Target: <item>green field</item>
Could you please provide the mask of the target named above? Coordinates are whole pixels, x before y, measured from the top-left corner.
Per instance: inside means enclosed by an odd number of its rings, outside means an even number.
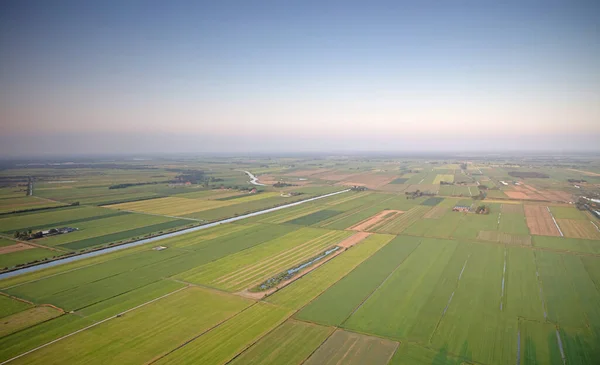
[[[300,364],[314,352],[333,332],[333,328],[320,326],[298,321],[288,320],[276,329],[265,336],[259,341],[243,352],[229,364],[234,365],[277,364]]]
[[[0,215],[0,269],[75,251],[86,251],[294,202],[342,189],[351,182],[378,181],[384,176],[397,179],[377,190],[357,188],[341,194],[167,238],[157,236],[153,242],[0,279],[0,361],[9,364],[299,364],[464,365],[545,364],[596,364],[600,354],[600,242],[588,233],[596,219],[572,205],[557,203],[556,192],[578,195],[569,179],[582,179],[582,174],[569,169],[590,159],[557,161],[529,156],[525,167],[518,159],[488,157],[476,160],[405,157],[290,157],[214,157],[87,163],[75,168],[62,165],[20,166],[1,170],[0,207],[6,208],[33,200],[25,195],[29,176],[34,177],[34,201],[52,197],[59,206],[79,201],[79,205]],[[531,235],[521,200],[511,200],[499,190],[487,190],[489,198],[481,200],[476,183],[513,190],[511,171],[545,172],[550,178],[517,178],[552,199],[526,202],[549,208],[567,237]],[[40,238],[14,237],[15,231],[34,232],[63,227],[78,228],[74,232]],[[371,226],[374,232],[357,232],[355,225],[388,210],[400,212]],[[292,186],[253,186],[243,171],[251,171],[265,181],[284,181]],[[452,211],[456,205],[476,207],[483,204],[490,208],[489,215]],[[585,192],[595,191],[595,177],[586,176]],[[334,257],[322,260],[322,253],[340,245]],[[579,170],[600,171],[600,159],[595,166],[580,166]],[[267,282],[272,290],[259,291],[258,285]],[[25,246],[19,239],[35,248],[16,251]],[[187,184],[201,171],[201,179]],[[511,182],[507,188],[499,180]]]

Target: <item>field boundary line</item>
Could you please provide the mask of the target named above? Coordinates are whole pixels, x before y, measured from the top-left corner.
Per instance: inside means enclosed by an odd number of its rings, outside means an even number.
[[[189,339],[178,345],[174,348],[161,355],[159,355],[153,359],[150,360],[145,363],[149,365],[154,363],[158,361],[176,351],[182,348],[188,344],[194,341],[203,335],[207,333],[220,326],[226,322],[236,317],[247,310],[255,306],[259,302],[255,302],[238,312],[226,318],[209,328],[197,335],[196,335]],[[240,353],[246,350],[245,347]]]
[[[500,311],[503,311],[504,294],[505,290],[505,279],[506,275],[507,257],[507,248],[505,244],[504,251],[504,262],[502,279],[501,290],[501,296]]]
[[[338,327],[333,327],[333,329],[327,337],[304,359],[297,365],[303,365],[318,349],[322,347],[327,340],[338,330],[341,329]],[[307,322],[310,323],[312,322]]]
[[[136,211],[123,209],[114,208],[110,208],[110,205],[105,208],[124,212],[139,214],[162,217],[178,219],[194,221],[199,222],[205,222],[204,220],[191,218],[187,217],[179,216],[166,215],[155,213],[149,213],[140,211]]]
[[[23,353],[12,358],[4,361],[0,365],[3,365],[41,349],[86,330],[94,327],[115,318],[122,316],[122,315],[157,301],[171,295],[181,291],[188,288],[188,286],[181,288],[146,302],[110,317],[78,330],[42,345]]]
[[[540,277],[537,262],[537,257],[534,249],[533,251],[534,264],[536,271],[536,280],[538,284],[540,300],[541,300],[542,307],[544,314],[544,320],[547,321],[547,312],[544,300],[543,291],[543,284]]]
[[[594,224],[594,226],[600,233],[600,228],[592,221],[590,219],[590,222],[593,226]]]
[[[556,220],[553,215],[548,206],[546,207],[553,221],[561,236],[562,237],[564,237],[564,235],[559,226]]]
[[[373,294],[383,286],[388,280],[400,267],[412,254],[420,245],[422,241],[422,239],[411,251],[388,275],[375,289],[368,294],[350,314],[340,323],[340,327],[354,314],[362,307],[367,300],[371,298]]]

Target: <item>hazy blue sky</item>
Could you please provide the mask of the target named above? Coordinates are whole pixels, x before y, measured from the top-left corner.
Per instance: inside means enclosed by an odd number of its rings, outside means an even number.
[[[5,155],[52,153],[344,150],[537,149],[600,149],[600,1],[392,1],[388,2],[318,1],[47,1],[3,1],[0,7],[0,154]]]

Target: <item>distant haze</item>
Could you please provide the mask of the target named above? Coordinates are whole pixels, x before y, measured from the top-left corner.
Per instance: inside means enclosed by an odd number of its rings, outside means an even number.
[[[163,2],[135,1],[5,1],[0,9],[0,156],[99,153],[338,151],[600,150],[600,4],[591,1],[501,2],[484,1],[464,2],[399,2],[311,2],[185,1]]]

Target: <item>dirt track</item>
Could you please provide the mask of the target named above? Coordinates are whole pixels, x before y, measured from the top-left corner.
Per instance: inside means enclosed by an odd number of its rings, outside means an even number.
[[[529,228],[531,234],[537,235],[556,236],[561,236],[558,229],[554,223],[552,216],[548,210],[546,206],[529,205],[525,205],[524,208],[527,224]]]

